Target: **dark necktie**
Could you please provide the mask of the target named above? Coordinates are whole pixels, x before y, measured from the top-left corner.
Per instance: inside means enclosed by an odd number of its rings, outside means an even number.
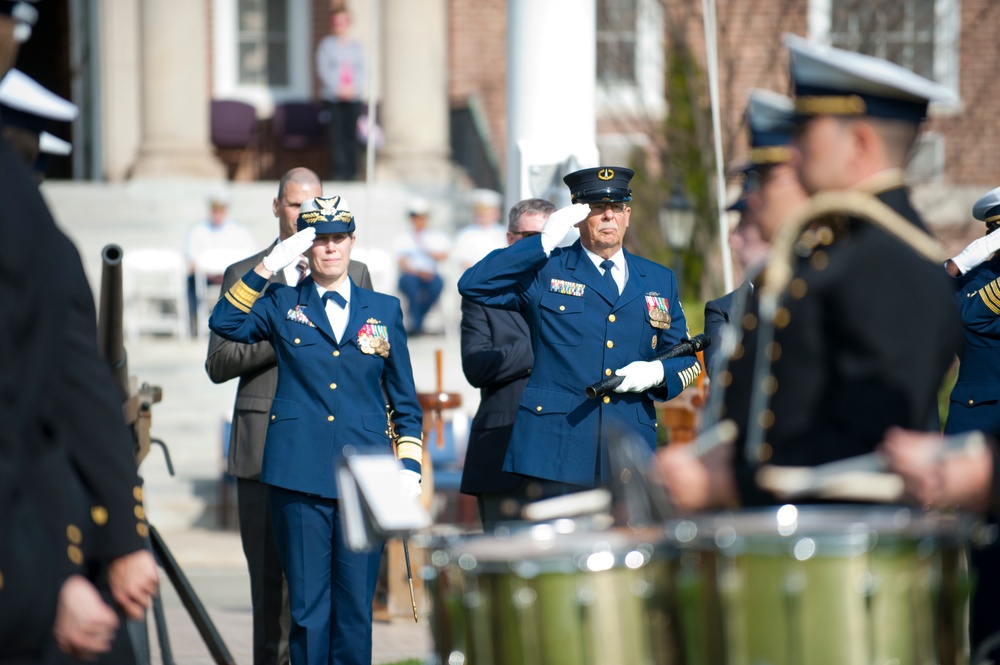
[[[300,285],[304,280],[308,274],[309,268],[308,260],[304,257],[300,257],[297,265],[297,269],[299,273],[298,279],[296,285]]]
[[[325,306],[328,300],[332,300],[336,304],[342,309],[346,308],[347,301],[342,295],[335,291],[329,291],[321,295]]]
[[[617,297],[619,294],[618,285],[614,279],[611,270],[615,263],[609,259],[604,261],[599,265],[604,271],[603,276],[604,280],[613,294]]]

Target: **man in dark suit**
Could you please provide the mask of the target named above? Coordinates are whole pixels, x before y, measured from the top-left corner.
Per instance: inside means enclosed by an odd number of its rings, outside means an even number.
[[[471,425],[460,490],[464,493],[476,496],[484,531],[491,532],[500,520],[516,519],[521,500],[517,491],[522,485],[523,477],[504,472],[502,468],[520,398],[529,378],[534,360],[528,326],[520,312],[487,308],[462,298],[461,340],[463,371],[470,384],[480,389],[480,403]],[[508,246],[523,238],[539,235],[549,215],[556,210],[554,205],[542,199],[527,199],[516,204],[509,213],[507,237]]]
[[[355,217],[342,197],[316,198],[303,204],[298,219],[299,232],[278,245],[229,289],[215,306],[209,324],[214,332],[231,340],[251,344],[269,340],[278,362],[277,384],[270,409],[260,480],[267,485],[275,540],[288,588],[291,625],[289,637],[291,661],[297,664],[368,665],[371,661],[372,605],[382,546],[367,552],[352,552],[347,546],[334,474],[348,445],[360,453],[392,451],[386,409],[391,404],[397,456],[402,463],[398,479],[409,496],[420,496],[422,412],[415,390],[399,299],[360,288],[346,274],[355,240]],[[270,277],[304,253],[308,256],[311,273],[296,287],[267,284]]]
[[[520,311],[530,327],[535,362],[530,378],[520,400],[503,470],[542,480],[545,494],[568,493],[609,483],[609,451],[622,428],[635,433],[652,451],[656,446],[655,402],[673,398],[694,381],[702,369],[694,357],[654,360],[655,355],[689,337],[674,274],[667,268],[624,251],[623,241],[631,213],[630,168],[602,167],[573,172],[564,178],[575,204],[552,213],[540,234],[493,252],[467,271],[459,281],[460,294],[480,305]],[[596,399],[588,399],[584,388],[615,373],[624,379],[615,390]],[[579,228],[580,239],[567,248],[556,247],[573,225]]]
[[[241,538],[251,580],[251,596],[253,608],[254,665],[288,664],[288,615],[287,598],[270,520],[267,486],[259,481],[270,408],[277,383],[276,357],[270,342],[263,341],[250,345],[226,340],[212,332],[205,366],[210,379],[217,384],[239,377],[230,436],[228,472],[237,478],[237,496]],[[322,183],[315,173],[305,168],[293,168],[281,177],[277,198],[273,199],[272,210],[279,223],[279,239],[262,251],[227,268],[222,287],[223,294],[280,243],[296,233],[296,221],[301,204],[322,194]],[[295,285],[308,274],[308,270],[300,271],[296,263],[289,269],[275,273],[268,283]],[[347,272],[359,287],[373,289],[369,272],[365,263],[351,261]]]

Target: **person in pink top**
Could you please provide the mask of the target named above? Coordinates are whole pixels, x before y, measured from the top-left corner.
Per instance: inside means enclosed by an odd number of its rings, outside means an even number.
[[[316,54],[316,70],[321,82],[321,95],[329,115],[329,138],[334,180],[352,180],[356,179],[358,146],[356,132],[357,121],[362,109],[361,97],[366,85],[363,47],[359,42],[348,36],[352,18],[345,8],[338,8],[332,12],[330,20],[330,33],[319,42]]]

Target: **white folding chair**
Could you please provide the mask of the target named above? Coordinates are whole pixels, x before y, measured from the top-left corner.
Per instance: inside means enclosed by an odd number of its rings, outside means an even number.
[[[169,334],[182,338],[188,333],[188,312],[185,262],[180,252],[167,249],[141,248],[125,250],[122,257],[123,275],[124,325],[126,338],[134,342],[141,333]]]
[[[208,277],[219,277],[219,283],[227,267],[249,256],[244,250],[218,249],[212,249],[204,252],[195,259],[195,289],[198,300],[196,328],[199,337],[206,337],[209,331],[208,326],[208,319],[217,301],[221,295],[221,284],[208,284]]]

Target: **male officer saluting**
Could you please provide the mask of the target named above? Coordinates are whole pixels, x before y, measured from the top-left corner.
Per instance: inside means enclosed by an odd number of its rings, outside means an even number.
[[[608,482],[608,447],[613,426],[629,428],[654,449],[657,434],[654,402],[676,397],[702,370],[693,356],[653,362],[654,355],[689,337],[672,271],[623,250],[623,237],[629,225],[631,192],[628,186],[634,171],[622,167],[604,167],[580,170],[564,177],[574,204],[552,213],[540,234],[493,252],[468,270],[459,281],[460,294],[481,305],[521,311],[530,329],[536,362],[520,402],[503,470],[546,481],[542,496],[566,493]],[[625,378],[615,391],[595,400],[587,400],[585,387],[614,373]],[[568,248],[555,248],[573,225],[579,227],[580,239]]]

